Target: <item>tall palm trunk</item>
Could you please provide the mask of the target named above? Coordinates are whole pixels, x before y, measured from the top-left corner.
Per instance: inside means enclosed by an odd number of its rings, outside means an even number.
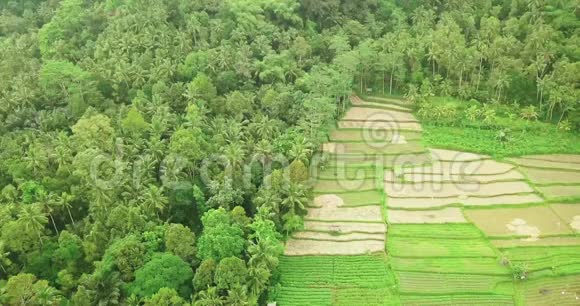
[[[539,110],[540,114],[543,108],[543,94],[544,96],[543,91],[544,93],[543,89],[543,87],[540,92],[540,100]]]
[[[478,74],[478,79],[476,87],[476,91],[479,91],[480,82],[481,82],[482,73],[483,57],[481,57],[480,60],[480,62]]]
[[[432,63],[432,76],[434,79],[435,73],[435,61],[433,58]]]
[[[39,239],[41,246],[42,248],[43,244],[42,238],[41,235],[40,230],[37,230],[35,227],[35,231],[37,232],[37,235]]]
[[[383,70],[382,86],[382,93],[384,96],[385,92],[385,84],[386,74],[386,70]]]
[[[391,96],[392,95],[393,81],[393,77],[395,69],[394,68],[391,70],[390,79],[390,88],[389,92]]]
[[[71,212],[69,208],[67,208],[68,214],[71,221],[74,227],[75,223],[75,222],[72,216]]]
[[[565,114],[566,114],[566,110],[563,110],[561,115],[558,121],[558,124],[560,124],[563,119]]]
[[[51,222],[53,226],[53,228],[54,228],[57,235],[58,237],[59,233],[59,232],[54,219],[52,214],[50,213],[49,212],[49,216],[51,220]]]
[[[363,76],[364,72],[362,68],[360,74],[360,90],[361,94],[365,94],[363,92]]]

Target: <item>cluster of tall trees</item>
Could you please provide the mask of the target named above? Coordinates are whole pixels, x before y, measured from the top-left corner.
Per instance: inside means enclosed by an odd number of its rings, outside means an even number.
[[[310,195],[307,181],[310,159],[336,117],[345,110],[352,90],[402,93],[409,85],[429,82],[443,95],[537,105],[547,118],[555,114],[577,119],[579,64],[578,2],[567,1],[515,0],[454,1],[342,0],[201,0],[13,0],[0,3],[0,305],[244,305],[265,303],[276,286],[276,268],[284,238],[300,227]]]
[[[406,93],[408,84],[422,85],[426,82],[437,90],[435,94],[447,96],[452,95],[466,100],[475,99],[482,102],[517,103],[522,106],[533,105],[543,118],[548,120],[568,118],[579,127],[580,79],[580,50],[578,46],[580,35],[580,3],[575,1],[514,0],[510,1],[404,1],[400,7],[393,4],[386,5],[381,9],[390,13],[388,25],[375,21],[360,25],[351,20],[350,27],[335,34],[333,42],[346,41],[357,44],[352,50],[344,49],[350,56],[338,57],[336,61],[351,62],[358,77],[360,91],[364,92],[371,86],[375,92],[392,94],[396,92]]]

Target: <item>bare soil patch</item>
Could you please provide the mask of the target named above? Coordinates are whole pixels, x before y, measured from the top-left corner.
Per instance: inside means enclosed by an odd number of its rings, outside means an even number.
[[[315,208],[309,209],[306,219],[312,219],[330,221],[381,221],[382,219],[381,206],[365,206],[363,207],[331,207]]]
[[[384,241],[377,241],[373,240],[365,241],[351,241],[347,242],[327,241],[306,240],[290,239],[286,244],[285,255],[293,256],[306,255],[356,255],[383,252],[385,248]]]
[[[580,232],[580,215],[576,215],[572,220],[570,223],[570,225],[576,232]]]
[[[422,129],[421,124],[414,122],[388,122],[382,121],[376,122],[360,120],[353,120],[349,121],[338,121],[338,127],[342,129],[376,129],[392,131],[406,130],[417,131],[421,131]]]
[[[343,242],[347,241],[352,242],[370,240],[385,241],[385,233],[345,233],[341,234],[329,233],[317,232],[301,231],[303,232],[298,232],[293,235],[293,238],[302,239],[320,240],[329,241],[338,241]]]
[[[326,179],[349,180],[357,180],[374,179],[380,175],[379,170],[372,168],[338,168],[328,167],[324,170],[318,169],[315,171],[311,171],[311,177],[317,177],[321,179]]]
[[[409,108],[394,104],[390,104],[374,102],[370,102],[364,101],[358,97],[352,97],[351,100],[352,104],[356,106],[366,106],[379,108],[383,108],[387,107],[391,109],[408,112],[412,111]]]
[[[368,168],[376,166],[380,168],[397,168],[417,167],[421,165],[429,164],[431,162],[430,155],[426,153],[405,153],[407,154],[393,155],[340,155],[336,155],[332,156],[327,165],[330,168],[335,168],[339,170],[343,168],[356,167],[366,167]]]
[[[493,175],[506,173],[515,168],[513,165],[502,163],[492,160],[478,160],[476,161],[434,161],[431,165],[427,165],[404,169],[403,173],[419,173],[442,174],[453,174],[466,176],[473,175]]]
[[[413,153],[411,154],[403,154],[395,156],[381,156],[382,160],[381,161],[382,165],[386,168],[393,168],[397,167],[401,169],[405,169],[408,167],[418,167],[416,166],[427,164],[431,162],[430,155],[426,153]]]
[[[519,170],[523,172],[533,183],[539,184],[562,183],[580,183],[580,172],[562,171],[546,169],[520,167]]]
[[[366,98],[372,101],[377,101],[381,103],[385,103],[398,104],[409,105],[407,106],[412,107],[413,103],[408,100],[404,99],[388,98],[371,96]]]
[[[550,161],[534,159],[518,158],[513,158],[509,160],[521,166],[538,168],[555,169],[571,170],[580,171],[580,163],[568,163],[561,161]]]
[[[389,223],[400,224],[410,223],[421,224],[431,224],[454,223],[465,223],[467,222],[460,208],[446,208],[439,210],[415,211],[393,210],[388,210],[388,217]]]
[[[308,221],[307,219],[304,223],[305,230],[318,231],[332,232],[337,233],[350,233],[354,232],[373,233],[382,233],[386,232],[386,225],[383,223],[365,223],[343,222],[330,222]]]
[[[580,233],[580,203],[578,204],[552,204],[551,206],[558,216],[571,226],[571,228]]]
[[[337,154],[349,154],[370,155],[381,154],[390,155],[416,153],[421,153],[425,152],[425,148],[419,143],[402,143],[380,142],[354,142],[352,143],[327,143],[323,145],[323,151],[328,153]]]
[[[372,190],[376,189],[375,179],[369,178],[370,179],[352,180],[343,179],[333,180],[321,180],[317,181],[314,187],[314,191],[333,192],[351,192]]]
[[[417,119],[411,114],[407,112],[400,111],[396,111],[384,109],[363,107],[353,107],[348,110],[342,120],[351,120],[374,121],[401,122],[417,122]]]
[[[536,188],[546,197],[551,199],[563,197],[580,197],[580,186],[540,186]]]
[[[337,129],[332,132],[330,136],[331,141],[361,141],[368,140],[370,137],[376,141],[380,139],[381,140],[388,143],[392,142],[393,138],[404,137],[408,141],[420,140],[421,136],[421,133],[417,132],[395,131],[391,130],[386,130],[382,131],[377,129],[371,131],[360,129],[362,130],[343,130]]]
[[[520,181],[525,179],[521,173],[515,170],[509,172],[495,175],[464,175],[449,173],[442,174],[414,173],[407,174],[403,173],[397,176],[393,171],[387,171],[385,174],[385,182],[395,183],[393,182],[418,183],[432,182],[449,183],[473,182],[478,183],[489,183],[501,181]]]
[[[430,149],[432,155],[434,160],[459,162],[460,161],[466,162],[467,161],[475,161],[479,160],[490,159],[490,157],[486,155],[483,155],[465,152],[456,151],[440,149]]]
[[[512,208],[484,209],[469,209],[465,210],[466,216],[488,236],[510,236],[519,235],[537,239],[541,236],[546,235],[573,234],[568,226],[549,207],[543,206],[536,207]]]
[[[344,205],[344,201],[343,200],[340,196],[333,194],[324,194],[326,195],[321,195],[314,198],[313,202],[313,206],[316,207],[325,207],[329,208],[334,207],[339,207]]]
[[[542,198],[535,194],[528,194],[524,195],[508,195],[485,198],[465,197],[443,198],[389,198],[387,203],[389,207],[408,209],[416,209],[433,208],[455,204],[461,204],[465,206],[483,206],[506,205],[514,205],[532,203],[538,203],[543,202]]]
[[[530,193],[535,191],[525,182],[506,182],[482,184],[478,182],[445,183],[433,182],[414,184],[385,183],[385,191],[389,198],[397,198],[410,197],[421,198],[442,198],[466,196],[492,197],[493,196],[526,193]]]

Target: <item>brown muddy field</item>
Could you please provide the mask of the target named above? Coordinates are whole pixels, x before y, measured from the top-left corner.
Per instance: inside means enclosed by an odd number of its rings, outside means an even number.
[[[488,236],[534,236],[538,237],[548,235],[569,234],[573,234],[570,228],[553,210],[546,206],[539,206],[535,207],[513,208],[479,209],[466,209],[465,214],[468,219],[476,225]]]
[[[432,224],[455,223],[465,223],[467,222],[460,208],[444,208],[446,209],[436,210],[409,211],[399,210],[390,210],[388,214],[388,221],[392,224]]]

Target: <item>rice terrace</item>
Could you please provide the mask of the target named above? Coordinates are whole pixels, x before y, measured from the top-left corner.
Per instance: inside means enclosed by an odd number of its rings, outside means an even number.
[[[0,0],[0,306],[267,306],[580,305],[580,0]]]
[[[421,124],[412,113],[413,106],[404,99],[369,97],[365,100],[353,95],[352,106],[338,123],[322,150],[328,160],[312,172],[315,197],[305,218],[304,229],[295,233],[286,244],[285,254],[280,261],[281,286],[277,302],[282,305],[580,305],[580,154],[549,154],[500,157],[456,150],[435,148],[423,141]]]

